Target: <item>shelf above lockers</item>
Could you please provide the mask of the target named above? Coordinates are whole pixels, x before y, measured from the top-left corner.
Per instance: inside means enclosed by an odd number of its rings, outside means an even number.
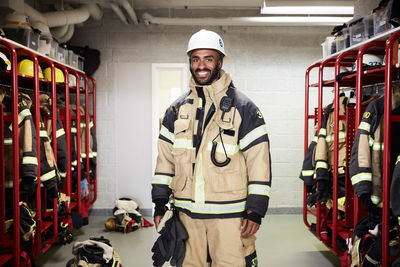
[[[45,58],[52,61],[52,62],[57,63],[71,69],[81,73],[85,73],[83,71],[73,67],[69,65],[62,62],[58,61],[55,59],[49,57],[37,51],[25,46],[18,43],[14,41],[4,37],[2,37],[0,35],[0,39],[4,40],[11,44],[15,48],[21,48],[29,51],[35,54],[36,56]]]
[[[328,56],[329,57],[322,58],[318,60],[313,63],[314,64],[325,61],[326,60],[330,58],[336,58],[341,54],[347,51],[358,50],[363,46],[368,43],[375,41],[385,41],[394,33],[398,31],[400,31],[400,27],[398,27],[393,29],[373,37],[355,45],[354,45],[342,50]],[[383,50],[384,52],[384,48],[383,46]]]

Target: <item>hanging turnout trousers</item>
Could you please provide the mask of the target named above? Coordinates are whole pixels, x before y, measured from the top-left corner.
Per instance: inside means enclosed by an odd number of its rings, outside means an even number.
[[[263,116],[254,103],[234,87],[230,75],[222,71],[221,78],[208,86],[198,86],[192,79],[189,91],[172,104],[167,110],[162,122],[158,143],[158,155],[156,168],[152,183],[152,198],[155,203],[162,200],[166,203],[172,193],[176,208],[181,212],[180,216],[189,236],[186,244],[187,252],[182,266],[206,266],[207,246],[213,266],[256,266],[254,241],[256,237],[251,237],[247,248],[254,247],[247,252],[240,237],[240,224],[245,210],[251,210],[262,217],[266,215],[271,187],[271,177],[269,141]],[[204,224],[213,219],[216,226],[229,228],[233,230],[220,231],[222,236],[217,237],[204,226],[199,234],[194,224]],[[240,247],[240,260],[236,257],[230,259],[221,255],[212,254],[217,251],[224,253],[231,248],[234,250]],[[219,106],[223,97],[230,98],[231,107],[224,112]],[[190,251],[201,250],[202,256],[197,259],[193,258]],[[252,265],[246,264],[245,257],[253,254]],[[197,235],[206,237],[205,242],[198,242]],[[231,160],[224,167],[219,164],[226,161],[228,156]],[[221,242],[217,240],[232,240],[231,242]],[[236,235],[233,239],[230,235]]]

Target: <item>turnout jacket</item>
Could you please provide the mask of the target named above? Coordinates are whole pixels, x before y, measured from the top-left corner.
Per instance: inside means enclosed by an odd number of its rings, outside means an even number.
[[[20,181],[25,179],[30,182],[37,180],[37,171],[38,163],[36,145],[36,136],[35,125],[34,125],[30,108],[32,104],[31,98],[27,95],[19,92],[18,101],[18,112],[19,144],[19,171]],[[12,132],[13,126],[11,122],[4,122],[4,139],[5,183],[5,187],[9,188],[13,187],[13,145]],[[4,95],[3,104],[5,111],[5,115],[11,115],[12,105],[12,98]]]
[[[370,195],[373,203],[378,206],[382,207],[382,199],[383,171],[382,166],[383,162],[384,116],[384,96],[371,102],[364,113],[360,124],[357,131],[351,155],[350,169],[349,170],[352,183],[355,192],[358,197],[365,194]],[[400,128],[398,123],[392,123],[391,142],[391,170],[393,170],[397,157],[400,153],[400,141],[398,137],[400,134]],[[400,115],[400,106],[393,104],[400,101],[400,94],[393,94],[392,100],[392,115]]]
[[[330,180],[332,176],[333,170],[334,152],[333,154],[334,146],[334,106],[332,102],[328,106],[324,115],[319,132],[315,155],[316,167],[316,180]],[[344,120],[339,120],[339,143],[338,150],[339,148],[338,167],[338,174],[340,175],[345,173],[344,168],[346,164],[345,160],[346,158],[346,124]],[[339,100],[339,115],[344,115],[346,112],[348,98],[342,95]]]
[[[158,143],[158,155],[155,173],[152,182],[152,198],[155,203],[162,201],[166,204],[172,192],[176,208],[194,218],[216,218],[239,217],[243,216],[243,211],[250,210],[263,217],[267,211],[271,188],[271,164],[269,148],[269,141],[263,116],[254,103],[234,87],[230,74],[221,71],[221,78],[208,86],[198,86],[192,78],[190,85],[190,90],[173,103],[167,110],[162,122]],[[231,160],[226,166],[220,167],[214,165],[211,158],[213,147],[213,141],[217,144],[215,148],[215,158],[218,163],[226,160],[225,152]],[[224,113],[220,107],[221,99],[227,96],[232,100],[232,107]]]
[[[64,182],[65,178],[66,180],[68,159],[67,148],[65,131],[62,124],[62,123],[57,110],[56,127],[57,153],[57,162],[58,172],[60,177]],[[40,102],[41,112],[45,122],[47,134],[52,143],[52,120],[50,116],[51,114],[50,109],[51,111],[51,98],[46,94],[40,94]]]
[[[393,215],[397,217],[400,224],[400,155],[397,155],[399,156],[395,159],[396,161],[392,177],[391,184],[390,195],[390,199]]]

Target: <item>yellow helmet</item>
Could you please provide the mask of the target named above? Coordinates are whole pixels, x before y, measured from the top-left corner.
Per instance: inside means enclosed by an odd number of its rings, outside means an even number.
[[[58,68],[55,68],[55,73],[56,83],[64,83],[64,81],[65,81],[63,72]],[[51,81],[51,68],[49,67],[44,70],[44,75],[46,80]]]
[[[115,219],[114,217],[110,217],[110,219],[109,217],[105,223],[105,228],[110,231],[114,231],[116,228],[116,224]]]
[[[34,76],[34,72],[33,67],[34,66],[33,61],[28,59],[24,59],[18,63],[18,73],[28,76],[32,77]],[[44,79],[43,75],[40,65],[39,68],[39,78]]]

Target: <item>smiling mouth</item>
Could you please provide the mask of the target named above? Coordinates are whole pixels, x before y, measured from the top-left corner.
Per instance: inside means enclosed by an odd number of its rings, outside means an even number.
[[[210,71],[196,71],[197,76],[201,78],[203,78],[207,77],[210,73]]]

